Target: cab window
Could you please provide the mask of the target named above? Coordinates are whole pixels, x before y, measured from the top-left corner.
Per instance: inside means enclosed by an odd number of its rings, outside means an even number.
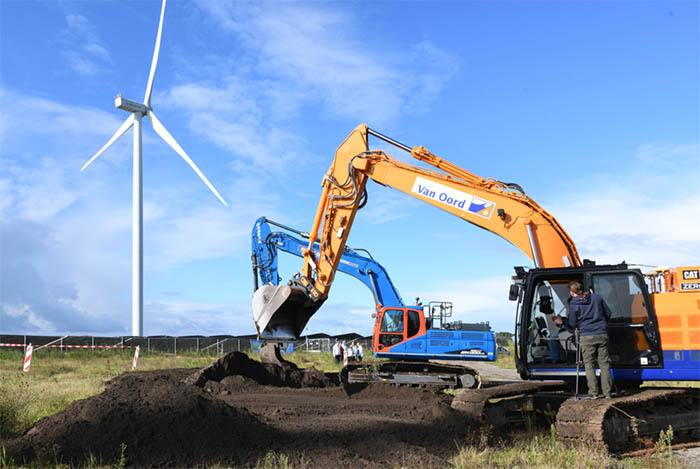
[[[642,323],[648,319],[648,311],[644,300],[643,289],[637,276],[626,274],[610,274],[608,275],[595,275],[593,278],[593,290],[604,298],[611,310],[611,323]]]
[[[420,326],[420,318],[418,312],[411,310],[407,310],[407,338],[413,337],[419,332]]]
[[[404,329],[403,318],[403,311],[397,310],[387,310],[384,314],[380,330],[381,332],[402,333]]]

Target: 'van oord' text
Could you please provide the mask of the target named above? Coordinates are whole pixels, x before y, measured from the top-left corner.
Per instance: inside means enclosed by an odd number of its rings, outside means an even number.
[[[441,203],[450,206],[481,216],[481,217],[489,219],[495,207],[495,203],[487,201],[436,182],[430,181],[420,177],[416,177],[412,188],[412,192]]]

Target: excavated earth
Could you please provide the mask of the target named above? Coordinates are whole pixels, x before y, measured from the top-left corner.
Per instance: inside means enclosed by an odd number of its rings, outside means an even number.
[[[376,385],[354,390],[350,395],[339,384],[337,375],[323,373],[313,368],[299,369],[290,363],[280,366],[258,363],[235,351],[201,370],[178,369],[126,373],[108,382],[104,393],[75,402],[61,412],[43,419],[13,439],[5,442],[7,457],[17,462],[28,461],[77,465],[122,463],[135,467],[171,466],[180,467],[217,465],[252,468],[271,452],[288,457],[293,466],[305,467],[447,467],[449,458],[458,452],[457,444],[477,428],[467,417],[450,407],[451,396],[424,389]]]

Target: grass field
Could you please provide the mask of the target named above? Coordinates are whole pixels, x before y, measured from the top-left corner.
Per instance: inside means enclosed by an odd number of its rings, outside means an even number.
[[[510,352],[510,354],[498,353],[495,362],[488,362],[493,364],[502,368],[511,369],[515,369],[514,352],[514,345],[513,341],[508,340],[508,345],[503,347]]]
[[[107,381],[122,373],[130,371],[133,356],[132,352],[115,350],[97,351],[76,350],[63,353],[55,350],[41,350],[34,355],[30,372],[22,372],[23,354],[20,350],[0,350],[0,438],[6,438],[44,417],[60,411],[73,402],[102,392]],[[672,457],[660,452],[648,457],[617,459],[595,448],[566,448],[557,443],[555,433],[544,431],[525,432],[507,441],[488,443],[488,435],[481,433],[467,440],[456,443],[461,449],[452,462],[456,468],[496,467],[519,468],[531,467],[604,468],[668,468],[683,467]],[[139,370],[151,370],[167,368],[192,368],[206,366],[216,358],[212,355],[196,354],[179,355],[153,353],[140,355]],[[301,367],[313,366],[327,372],[339,371],[342,366],[336,365],[331,354],[298,352],[285,357]],[[284,455],[269,454],[262,458],[258,466],[266,468],[291,467]],[[0,449],[0,468],[9,466]]]

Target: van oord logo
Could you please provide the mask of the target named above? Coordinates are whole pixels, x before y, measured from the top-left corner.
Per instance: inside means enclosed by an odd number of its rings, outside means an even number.
[[[481,199],[471,194],[468,194],[448,186],[416,176],[412,189],[412,192],[433,200],[445,205],[489,219],[494,211],[495,203],[487,200]]]

